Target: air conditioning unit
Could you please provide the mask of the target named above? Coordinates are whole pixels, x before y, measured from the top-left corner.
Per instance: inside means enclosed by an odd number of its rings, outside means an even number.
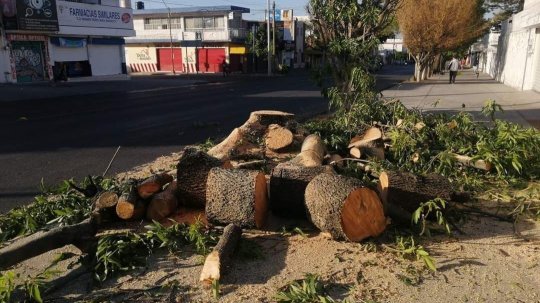
[[[201,31],[197,31],[196,33],[195,31],[195,40],[202,40],[203,38],[203,33]]]

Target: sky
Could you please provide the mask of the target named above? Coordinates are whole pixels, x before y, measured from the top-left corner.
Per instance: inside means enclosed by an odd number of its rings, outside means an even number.
[[[252,13],[242,15],[245,20],[263,20],[265,9],[267,4],[267,0],[231,0],[233,1],[221,0],[165,0],[166,4],[171,7],[215,6],[230,5],[245,7],[250,9]],[[305,16],[306,14],[305,10],[308,0],[276,0],[276,9],[294,9],[294,16]],[[145,8],[150,9],[161,8],[165,8],[162,0],[142,0],[145,4]],[[132,0],[132,7],[135,8],[135,0]]]

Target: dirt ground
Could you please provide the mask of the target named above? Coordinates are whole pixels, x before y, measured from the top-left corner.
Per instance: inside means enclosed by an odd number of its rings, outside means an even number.
[[[468,215],[465,225],[461,226],[462,234],[456,232],[451,236],[441,235],[423,239],[420,244],[435,258],[437,269],[435,273],[428,271],[421,261],[404,259],[384,248],[393,243],[396,231],[391,227],[378,239],[362,243],[349,243],[332,241],[317,231],[307,222],[290,221],[271,217],[266,231],[245,231],[242,241],[255,251],[256,258],[236,258],[228,273],[221,282],[219,299],[214,298],[210,289],[204,288],[198,280],[204,259],[189,249],[175,256],[162,251],[150,257],[147,267],[130,271],[126,275],[107,281],[101,286],[93,286],[91,274],[83,274],[57,291],[46,296],[47,302],[276,302],[273,298],[278,291],[292,281],[303,278],[306,273],[319,274],[329,293],[335,299],[347,299],[354,302],[540,302],[540,223],[533,221],[523,221],[513,224],[490,217]],[[160,171],[171,171],[180,155],[172,154],[117,176],[121,178],[141,178]],[[17,271],[30,275],[38,273],[59,251],[53,251],[20,264]],[[282,233],[283,226],[289,229],[299,226],[306,234]],[[66,268],[73,258],[60,264],[60,269]],[[61,250],[77,253],[77,249],[69,248]]]

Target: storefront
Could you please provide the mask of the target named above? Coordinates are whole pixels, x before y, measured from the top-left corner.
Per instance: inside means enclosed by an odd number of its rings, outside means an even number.
[[[68,80],[82,77],[121,76],[127,77],[123,47],[125,43],[124,37],[134,35],[131,9],[113,5],[120,5],[120,1],[111,1],[110,6],[54,0],[45,1],[42,8],[30,7],[28,1],[20,0],[4,0],[2,8],[3,17],[3,24],[7,34],[4,49],[8,51],[10,65],[8,70],[4,71],[6,81],[18,83],[55,80]]]

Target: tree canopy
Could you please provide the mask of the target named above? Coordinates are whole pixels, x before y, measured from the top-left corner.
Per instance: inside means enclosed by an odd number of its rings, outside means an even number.
[[[402,4],[397,14],[400,27],[404,37],[404,42],[417,63],[415,76],[417,81],[425,79],[429,71],[429,67],[435,57],[445,51],[454,50],[470,43],[483,34],[488,26],[483,18],[484,12],[483,1],[479,0],[402,0]]]

